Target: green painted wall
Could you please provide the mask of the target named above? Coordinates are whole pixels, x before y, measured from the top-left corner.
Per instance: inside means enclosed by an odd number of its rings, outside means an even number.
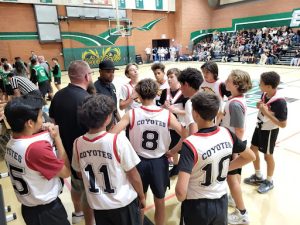
[[[105,59],[111,59],[117,66],[124,65],[130,62],[134,62],[135,60],[135,46],[108,46],[106,47],[101,47],[79,48],[65,48],[63,49],[65,68],[67,69],[71,61],[78,60],[84,60],[89,63],[90,67],[93,68],[97,68],[100,62]]]

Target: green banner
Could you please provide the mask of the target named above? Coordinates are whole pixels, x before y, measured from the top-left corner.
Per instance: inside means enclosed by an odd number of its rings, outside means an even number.
[[[52,3],[52,0],[40,0],[41,3]]]
[[[92,68],[97,68],[100,62],[106,59],[110,59],[110,60],[114,61],[115,65],[119,66],[128,64],[130,62],[134,62],[135,60],[135,46],[118,46],[114,47],[102,47],[80,48],[65,48],[63,49],[64,61],[65,68],[69,68],[68,67],[71,61],[78,60],[83,60],[87,62],[90,66]]]
[[[143,0],[135,0],[136,4],[136,9],[144,9],[144,4]]]
[[[126,1],[124,0],[118,0],[118,4],[119,8],[124,9],[126,8]]]
[[[163,0],[155,0],[156,8],[158,10],[162,10],[163,8]]]

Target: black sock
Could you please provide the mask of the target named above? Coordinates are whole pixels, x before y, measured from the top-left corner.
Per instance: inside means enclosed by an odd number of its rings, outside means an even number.
[[[246,212],[246,209],[242,210],[238,209],[243,216]]]

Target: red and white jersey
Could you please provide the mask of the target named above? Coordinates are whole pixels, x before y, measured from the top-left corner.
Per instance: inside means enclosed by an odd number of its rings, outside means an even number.
[[[139,156],[146,158],[158,158],[165,154],[168,151],[171,140],[169,130],[170,116],[170,112],[167,110],[154,105],[150,106],[142,106],[139,108],[133,109],[129,112],[130,118],[130,124],[129,135],[131,143],[133,147]]]
[[[224,110],[224,116],[221,123],[221,126],[228,128],[231,132],[235,133],[235,127],[230,126],[230,123],[231,117],[229,108],[231,103],[236,102],[240,103],[241,106],[243,110],[244,118],[244,131],[246,131],[246,119],[247,109],[246,98],[243,96],[238,96],[240,97],[235,97],[228,100],[225,105]],[[246,140],[246,132],[244,132],[244,135],[242,139],[243,141]]]
[[[125,100],[129,99],[132,94],[134,90],[134,87],[130,81],[129,83],[122,86],[121,89],[120,94],[119,96],[120,100]],[[140,104],[139,100],[133,100],[131,104],[125,109],[125,112],[129,111],[130,109],[137,108],[141,106],[141,102]]]
[[[169,87],[166,91],[166,100],[169,101],[171,106],[177,109],[181,110],[185,110],[182,102],[177,103],[177,101],[182,95],[182,91],[179,89],[176,93],[174,97],[171,95],[171,91]],[[183,115],[176,115],[178,120],[182,125],[183,126],[185,126],[185,116]]]
[[[199,199],[203,198],[210,199],[216,199],[220,198],[227,193],[227,184],[226,179],[228,171],[229,164],[232,153],[233,145],[233,141],[231,135],[227,129],[223,127],[218,127],[217,129],[209,133],[197,133],[188,137],[184,141],[190,148],[193,152],[194,156],[194,162],[195,164],[192,170],[191,176],[189,181],[187,193],[187,199]]]
[[[33,144],[48,142],[51,146],[53,154],[56,159],[56,154],[55,149],[53,146],[53,140],[48,132],[42,132],[34,135],[16,139],[11,138],[7,145],[5,157],[6,162],[9,169],[11,179],[16,195],[18,199],[22,204],[30,207],[40,205],[44,205],[49,203],[56,199],[61,192],[62,188],[62,183],[59,177],[53,177],[50,179],[48,179],[40,173],[42,172],[37,171],[41,164],[36,164],[32,165],[32,162],[30,162],[29,154],[30,148]],[[44,170],[47,169],[52,169],[50,168],[43,168]],[[43,151],[42,147],[40,151]],[[37,168],[36,170],[33,168]]]
[[[156,104],[156,105],[160,105],[159,102],[161,95],[163,90],[169,88],[169,82],[168,84],[167,79],[165,76],[165,79],[163,83],[162,84],[158,84],[159,86],[159,91],[158,89],[157,95],[154,100],[155,100]]]
[[[72,166],[75,171],[81,172],[89,205],[92,209],[101,210],[106,210],[124,207],[131,203],[135,199],[137,198],[137,194],[127,177],[125,172],[134,168],[140,161],[140,160],[126,137],[122,135],[113,134],[102,131],[96,134],[86,134],[78,138],[74,142],[74,153],[72,161]]]
[[[216,81],[212,83],[210,83],[204,80],[200,86],[199,91],[202,92],[210,93],[215,94],[219,97],[221,102],[220,103],[220,109],[222,109],[223,103],[223,97],[221,91],[221,83],[223,83],[219,80]]]
[[[191,99],[188,99],[188,100],[185,105],[185,115],[184,119],[185,123],[185,126],[188,128],[190,124],[195,123],[194,119],[192,115],[192,109],[193,111]]]
[[[257,126],[258,127],[262,130],[270,130],[279,128],[279,126],[272,122],[268,117],[264,116],[262,112],[259,109],[257,119],[258,119]],[[264,102],[270,109],[270,104],[278,100],[285,100],[285,99],[282,95],[278,93],[278,90],[275,95],[269,99],[269,100],[266,104],[266,93],[263,93],[262,100],[263,104]]]

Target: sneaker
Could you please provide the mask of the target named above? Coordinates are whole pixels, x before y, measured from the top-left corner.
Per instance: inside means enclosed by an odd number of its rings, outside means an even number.
[[[82,221],[84,218],[83,212],[79,212],[79,213],[72,212],[72,224],[76,224]]]
[[[172,177],[178,175],[179,171],[179,170],[177,165],[172,166],[174,167],[169,171],[169,177]]]
[[[228,206],[235,208],[236,206],[235,202],[231,195],[228,195]]]
[[[228,224],[236,225],[241,224],[249,224],[249,220],[248,213],[246,210],[245,214],[242,215],[238,209],[237,210],[236,208],[234,212],[229,214],[228,217]]]
[[[258,185],[262,183],[263,182],[263,178],[261,176],[261,178],[256,176],[256,174],[251,175],[249,178],[245,178],[244,180],[244,183],[251,185]]]
[[[257,191],[262,194],[263,193],[265,193],[269,191],[274,188],[273,181],[272,182],[266,179],[266,180],[263,181],[258,188],[258,189]]]

